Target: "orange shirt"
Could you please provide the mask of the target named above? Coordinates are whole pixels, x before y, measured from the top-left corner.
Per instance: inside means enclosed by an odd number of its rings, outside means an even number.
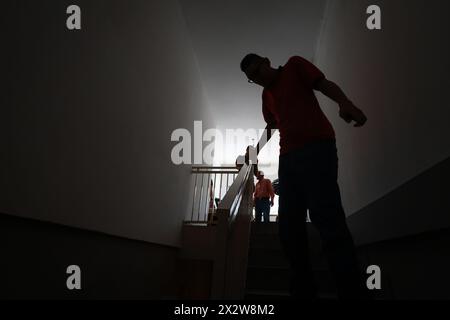
[[[257,182],[255,187],[254,198],[269,198],[269,197],[273,200],[275,195],[274,192],[271,181],[268,179],[264,178]]]

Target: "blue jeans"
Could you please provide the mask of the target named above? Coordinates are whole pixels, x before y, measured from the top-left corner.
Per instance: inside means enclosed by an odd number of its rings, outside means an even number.
[[[330,269],[335,279],[339,298],[362,298],[366,292],[362,275],[356,256],[353,240],[346,223],[346,217],[342,206],[339,187],[337,182],[338,168],[338,161],[336,143],[334,139],[314,142],[280,156],[279,163],[279,186],[280,190],[279,207],[279,227],[280,241],[292,268],[291,294],[296,297],[303,298],[316,298],[316,289],[308,256],[308,240],[306,228],[306,221],[307,209],[309,209],[310,220],[320,233],[323,248],[328,260]]]
[[[270,199],[268,198],[263,198],[259,199],[255,199],[255,222],[262,222],[262,217],[264,218],[264,222],[270,222]]]

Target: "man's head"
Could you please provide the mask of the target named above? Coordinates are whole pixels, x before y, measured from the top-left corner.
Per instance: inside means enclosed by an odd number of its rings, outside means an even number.
[[[249,82],[253,82],[264,87],[268,86],[272,82],[274,78],[274,73],[275,69],[271,68],[271,64],[269,58],[264,58],[254,53],[250,53],[245,56],[242,60],[240,64],[241,71],[243,71],[247,76]]]
[[[264,178],[264,172],[262,171],[258,171],[257,174],[257,179],[260,180]]]

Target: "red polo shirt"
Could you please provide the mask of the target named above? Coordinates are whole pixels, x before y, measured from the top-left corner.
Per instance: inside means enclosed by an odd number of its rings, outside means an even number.
[[[271,181],[268,179],[263,178],[256,183],[254,194],[254,199],[259,198],[257,199],[264,198],[271,198],[272,202],[275,196]]]
[[[280,71],[277,77],[269,87],[264,88],[262,95],[263,107],[263,114],[265,121],[269,124],[275,124],[279,130],[280,134],[280,154],[284,154],[292,150],[302,147],[307,143],[325,139],[335,138],[335,133],[332,126],[321,109],[313,90],[313,86],[317,81],[326,78],[320,70],[307,60],[299,56],[292,56],[283,67],[280,67]]]

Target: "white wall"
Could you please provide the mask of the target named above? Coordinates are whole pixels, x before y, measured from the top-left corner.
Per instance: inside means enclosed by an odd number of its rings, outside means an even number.
[[[390,1],[330,0],[328,5],[315,61],[329,79],[339,84],[353,102],[364,111],[369,119],[363,128],[354,128],[338,117],[337,105],[318,93],[321,105],[336,129],[340,166],[340,182],[344,205],[347,214],[354,213],[450,155],[450,110],[446,96],[450,83],[448,76],[450,49],[447,39],[450,32],[447,20],[450,3],[446,1]],[[366,28],[366,7],[374,3],[381,7],[382,30],[371,31]]]
[[[0,212],[48,221],[166,245],[179,245],[181,227],[189,201],[190,166],[174,166],[169,155],[173,144],[169,138],[175,128],[187,128],[192,132],[194,120],[204,120],[203,128],[214,127],[206,102],[196,60],[178,2],[174,0],[140,0],[76,1],[82,10],[82,31],[68,31],[65,27],[67,1],[48,1],[12,1],[6,5],[8,33],[6,40],[9,84],[6,107],[0,110],[3,124],[2,145],[7,146],[7,152],[0,159],[0,167],[5,168],[4,177],[0,181]]]

